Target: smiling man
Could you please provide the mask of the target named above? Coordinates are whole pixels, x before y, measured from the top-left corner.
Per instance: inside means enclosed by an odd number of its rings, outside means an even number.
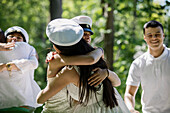
[[[170,97],[169,99],[170,91],[169,87],[170,85],[170,49],[166,47],[163,43],[165,37],[163,28],[162,24],[156,21],[149,21],[143,26],[144,39],[148,46],[148,51],[133,61],[130,68],[128,77],[126,83],[127,84],[124,98],[125,102],[129,109],[132,113],[139,113],[139,111],[135,110],[135,96],[139,86],[141,83],[142,91],[142,97],[141,101],[142,105],[142,112],[145,113],[169,113],[170,111]]]

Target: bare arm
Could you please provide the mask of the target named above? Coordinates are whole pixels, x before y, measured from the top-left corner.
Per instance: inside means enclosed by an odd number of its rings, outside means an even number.
[[[121,81],[117,74],[114,72],[108,69],[109,75],[108,74],[108,79],[111,81],[112,85],[112,86],[116,87],[121,85]]]
[[[95,63],[100,59],[103,54],[103,51],[99,48],[98,48],[94,50],[85,55],[68,56],[66,56],[59,54],[52,55],[52,53],[49,53],[47,56],[47,62],[52,61],[50,60],[55,60],[60,58],[61,62],[60,60],[61,63],[60,64],[61,66],[70,65],[91,65]]]
[[[98,86],[107,76],[110,81],[111,81],[112,85],[112,86],[116,87],[120,85],[121,83],[121,82],[117,74],[114,72],[108,69],[95,68],[93,71],[96,71],[93,75],[89,77],[88,82],[88,84],[92,85],[91,86],[95,85],[93,86]]]
[[[75,69],[73,67],[71,70],[67,68],[63,68],[63,70],[59,72],[60,73],[56,76],[52,78],[48,78],[48,83],[46,87],[44,88],[46,89],[41,90],[41,93],[40,91],[37,97],[37,103],[42,104],[48,100],[50,98],[56,94],[61,90],[69,84],[72,83],[74,83],[76,86],[79,80],[79,76]],[[53,71],[48,68],[47,73],[47,77],[48,75],[48,71]]]
[[[19,69],[15,64],[11,62],[12,63],[9,63],[5,64],[7,63],[4,63],[0,64],[0,72],[5,71],[10,71],[15,70],[19,71]],[[9,66],[8,70],[7,68],[7,64],[10,65]]]
[[[7,70],[6,69],[6,64],[1,63],[0,66],[0,72]]]
[[[124,98],[125,104],[126,104],[128,108],[131,112],[132,113],[141,113],[139,111],[135,110],[135,96],[138,89],[138,86],[134,86],[128,85],[127,84],[125,93]]]
[[[15,43],[6,43],[8,44],[4,43],[0,43],[0,51],[8,51],[13,50],[10,48],[15,46]]]
[[[121,81],[116,73],[108,69],[105,69],[97,68],[92,71],[96,71],[93,75],[89,77],[88,82],[88,84],[92,85],[90,86],[94,85],[95,87],[99,85],[107,76],[110,81],[111,81],[112,85],[112,86],[116,87],[121,85]],[[102,57],[104,60],[104,50],[103,53]]]
[[[13,63],[18,67],[21,72],[23,72],[29,70],[33,70],[37,68],[38,66],[38,60],[36,56],[37,54],[35,48],[31,47],[29,51],[27,51],[29,54],[28,58],[22,58],[13,60],[12,63]]]

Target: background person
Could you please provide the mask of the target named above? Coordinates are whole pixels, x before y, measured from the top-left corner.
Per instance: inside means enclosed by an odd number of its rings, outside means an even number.
[[[1,64],[0,79],[0,111],[9,110],[10,110],[10,108],[15,110],[16,106],[16,110],[21,108],[18,107],[20,107],[25,108],[32,111],[36,107],[41,106],[36,103],[36,97],[38,93],[40,90],[40,88],[34,79],[34,71],[38,66],[38,61],[36,57],[36,49],[28,44],[29,38],[29,37],[26,31],[22,28],[18,26],[8,28],[5,32],[6,42],[15,42],[15,47],[10,51],[0,51],[0,60]]]
[[[170,54],[170,49],[166,47],[163,43],[165,37],[163,28],[162,24],[156,21],[153,20],[146,23],[143,28],[144,39],[146,42],[148,46],[148,51],[133,61],[130,67],[129,73],[126,84],[127,84],[124,98],[127,106],[132,113],[139,113],[139,111],[135,110],[135,96],[139,86],[141,83],[142,91],[142,97],[141,101],[142,107],[142,112],[145,113],[169,113],[170,111],[170,97],[169,99],[170,92],[169,88],[170,84]]]
[[[91,35],[93,35],[93,31],[91,30],[92,26],[92,20],[89,16],[79,15],[81,16],[77,16],[71,19],[72,20],[79,24],[83,29],[84,31],[83,39],[88,43],[90,44],[91,42]]]
[[[89,16],[79,15],[81,16],[77,16],[71,19],[72,20],[79,24],[83,29],[84,30],[83,39],[89,44],[91,44],[91,35],[93,35],[93,31],[91,30],[92,26],[92,20]],[[111,74],[116,74],[116,73],[108,69],[109,70],[98,68],[96,68],[95,71],[95,73],[89,77],[89,84],[91,85],[98,86],[107,76],[107,75],[109,72],[109,76]],[[116,84],[117,84],[117,86],[121,85],[116,83],[113,83],[113,87],[114,85],[116,88]],[[121,81],[114,81],[117,82],[121,83]],[[104,53],[102,57],[104,58]],[[108,72],[107,74],[107,70]],[[112,79],[114,79],[113,77]]]

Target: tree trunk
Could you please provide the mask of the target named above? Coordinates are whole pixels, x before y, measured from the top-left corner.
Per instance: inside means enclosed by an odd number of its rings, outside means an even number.
[[[110,70],[113,70],[113,62],[114,56],[113,58],[114,50],[113,51],[114,43],[114,17],[113,13],[114,9],[113,7],[114,3],[114,0],[111,0],[111,1],[107,3],[109,8],[110,8],[112,9],[108,11],[106,8],[105,11],[107,11],[107,16],[106,27],[106,31],[110,30],[108,31],[110,32],[106,32],[104,36],[104,48],[107,61],[108,65]]]
[[[62,12],[62,0],[50,0],[50,20],[56,19],[57,18],[61,18]]]

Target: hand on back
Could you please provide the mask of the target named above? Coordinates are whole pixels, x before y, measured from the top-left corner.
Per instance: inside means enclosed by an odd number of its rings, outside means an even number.
[[[0,43],[0,51],[8,51],[13,50],[10,48],[15,46],[15,43]]]
[[[54,55],[56,55],[58,53],[55,51],[56,52],[52,51],[51,52],[47,54],[45,62],[47,63],[54,59]]]
[[[88,84],[92,86],[94,85],[96,87],[97,86],[108,76],[107,69],[95,68],[93,71],[95,72],[90,76],[88,80]]]

